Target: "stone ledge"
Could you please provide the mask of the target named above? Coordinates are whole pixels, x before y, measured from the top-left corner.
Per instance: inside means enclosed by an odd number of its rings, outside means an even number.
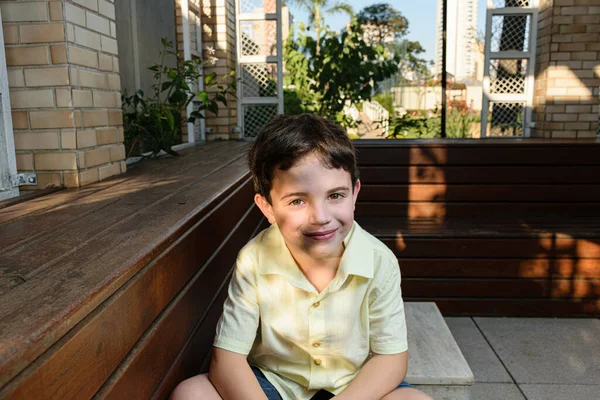
[[[405,306],[409,351],[409,369],[405,380],[438,400],[468,400],[474,380],[473,374],[446,323],[434,302],[406,302]]]

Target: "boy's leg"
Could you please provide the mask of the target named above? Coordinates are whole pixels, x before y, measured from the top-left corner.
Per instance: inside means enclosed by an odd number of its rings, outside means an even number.
[[[401,388],[393,391],[387,395],[382,398],[382,400],[434,400],[430,396],[418,390],[411,388]]]
[[[201,374],[203,375],[198,375],[183,381],[178,385],[170,396],[170,400],[193,400],[197,399],[210,400],[222,400],[222,399],[210,381],[207,374]]]

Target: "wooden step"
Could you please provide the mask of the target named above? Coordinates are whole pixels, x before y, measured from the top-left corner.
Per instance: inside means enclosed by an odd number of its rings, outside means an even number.
[[[405,302],[405,312],[408,335],[409,368],[406,380],[435,399],[469,400],[471,388],[474,382],[474,376],[440,312],[434,303],[428,302]]]

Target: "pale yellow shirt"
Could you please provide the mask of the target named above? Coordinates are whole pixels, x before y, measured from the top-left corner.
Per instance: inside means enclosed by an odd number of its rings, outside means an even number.
[[[258,367],[279,392],[284,400],[308,400],[321,388],[336,394],[342,391],[357,374],[372,352],[383,354],[401,353],[407,350],[407,340],[404,310],[400,286],[400,272],[396,257],[386,246],[355,223],[344,242],[345,248],[336,276],[322,292],[318,293],[302,273],[290,253],[277,226],[273,225],[259,234],[240,251],[222,316],[218,324],[214,346],[248,356],[248,362]]]

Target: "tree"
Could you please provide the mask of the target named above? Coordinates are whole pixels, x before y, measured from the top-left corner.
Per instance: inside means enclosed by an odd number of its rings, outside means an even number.
[[[408,20],[397,10],[387,3],[379,3],[363,8],[357,17],[358,22],[362,25],[367,35],[367,40],[372,43],[385,45],[384,44],[399,39],[408,32]]]
[[[289,0],[290,3],[295,4],[304,9],[309,13],[309,26],[313,26],[315,30],[316,50],[316,54],[320,55],[321,39],[322,33],[326,28],[323,23],[323,19],[326,14],[345,13],[352,18],[355,15],[351,5],[341,0]]]
[[[299,30],[298,39],[293,40],[291,35],[286,43],[284,57],[289,82],[294,88],[303,112],[312,112],[335,119],[346,126],[350,125],[350,121],[346,119],[342,111],[347,103],[354,104],[370,99],[373,90],[377,83],[397,72],[398,59],[390,57],[389,53],[381,45],[373,46],[366,43],[363,37],[364,33],[357,21],[353,20],[348,29],[340,34],[329,32],[321,39],[321,53],[317,55],[317,45],[316,40],[307,35],[303,24]]]

